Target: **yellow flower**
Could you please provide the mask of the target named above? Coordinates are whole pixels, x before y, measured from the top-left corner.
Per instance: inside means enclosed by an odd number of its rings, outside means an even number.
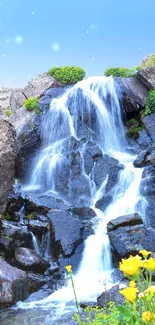
[[[67,273],[72,273],[72,266],[71,265],[68,265],[64,268],[69,272]]]
[[[127,259],[122,259],[122,262],[120,264],[120,269],[125,275],[129,275],[131,276],[136,275],[139,271],[139,269],[141,265],[141,257],[137,255],[135,257],[131,256]]]
[[[142,261],[142,267],[147,269],[151,272],[153,272],[155,269],[155,259],[153,259],[152,257],[147,260]]]
[[[153,320],[155,315],[149,311],[145,311],[147,312],[143,312],[142,315],[142,320],[145,322],[143,323],[148,323]]]
[[[130,286],[131,288],[135,288],[136,286],[136,282],[134,281],[130,281]]]
[[[126,299],[127,300],[133,303],[135,300],[137,295],[138,289],[136,288],[130,287],[128,287],[124,289],[120,291],[119,291]]]
[[[143,292],[138,295],[139,298],[143,298],[149,296],[149,294],[151,299],[151,295],[152,297],[155,293],[155,285],[154,287],[153,285],[149,287]]]
[[[143,257],[146,258],[153,253],[149,252],[151,251],[141,250],[140,249],[139,253],[142,254]]]

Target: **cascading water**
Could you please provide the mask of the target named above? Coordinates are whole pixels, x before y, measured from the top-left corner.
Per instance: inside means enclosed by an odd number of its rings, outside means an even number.
[[[61,172],[69,165],[70,159],[70,143],[68,139],[73,136],[77,141],[81,138],[85,137],[89,140],[95,141],[100,147],[103,153],[118,159],[125,168],[120,172],[118,182],[114,189],[113,197],[112,201],[104,213],[100,210],[95,208],[96,201],[103,195],[108,177],[103,181],[99,189],[94,185],[93,176],[93,172],[89,175],[85,174],[84,163],[82,166],[82,174],[90,186],[89,201],[84,197],[89,206],[93,206],[97,216],[94,222],[94,234],[88,237],[85,243],[85,247],[82,260],[75,278],[75,283],[78,299],[86,301],[92,301],[104,290],[103,281],[107,280],[106,286],[112,286],[112,281],[111,277],[112,265],[109,240],[107,234],[107,223],[114,218],[137,211],[144,217],[144,204],[140,204],[143,200],[139,191],[142,173],[142,169],[137,169],[133,167],[133,161],[135,157],[126,152],[126,144],[120,106],[114,81],[112,78],[100,77],[94,77],[81,81],[70,89],[61,97],[52,101],[50,109],[44,116],[42,127],[42,148],[39,156],[35,162],[30,184],[25,190],[36,190],[42,193],[51,193],[59,197],[63,197],[69,201],[70,197],[67,192],[58,189],[57,181]],[[68,302],[73,300],[73,294],[70,282],[66,287],[64,287],[45,299],[28,303],[20,303],[17,307],[24,308],[31,308],[39,306],[50,307],[53,303],[64,302]],[[79,150],[83,159],[83,148]],[[69,179],[71,177],[70,173],[67,173]]]

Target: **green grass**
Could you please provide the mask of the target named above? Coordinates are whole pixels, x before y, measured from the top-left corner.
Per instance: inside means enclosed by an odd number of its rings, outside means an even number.
[[[24,107],[28,110],[31,111],[35,111],[36,114],[40,114],[41,113],[39,105],[39,100],[41,99],[37,98],[32,97],[28,98],[24,103]]]
[[[56,80],[65,85],[69,85],[74,84],[81,80],[85,77],[85,72],[82,68],[74,66],[66,66],[64,67],[55,67],[51,68],[48,72],[48,74],[56,79]]]

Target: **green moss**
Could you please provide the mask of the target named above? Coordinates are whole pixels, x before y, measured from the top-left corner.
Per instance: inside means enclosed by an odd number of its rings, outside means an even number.
[[[41,112],[39,105],[39,100],[41,99],[37,98],[29,97],[31,98],[29,98],[24,102],[24,106],[27,110],[34,111],[35,111],[36,114],[40,114]]]
[[[5,210],[2,214],[1,218],[2,220],[6,220],[6,221],[10,220],[10,218],[7,212]]]
[[[119,67],[121,68],[110,68],[106,70],[104,74],[105,74],[105,76],[123,77],[128,77],[126,78],[134,76],[136,74],[137,70],[134,68],[128,69],[130,68],[125,68]]]
[[[85,72],[82,68],[74,66],[67,66],[63,67],[54,67],[52,68],[48,71],[49,75],[50,75],[63,84],[66,85],[74,84],[81,80],[85,77]]]
[[[10,118],[13,113],[10,107],[8,107],[8,108],[4,110],[5,115],[9,118]]]
[[[155,89],[154,89],[150,91],[145,104],[145,110],[142,116],[142,117],[150,115],[154,113],[155,113]]]
[[[35,215],[35,213],[34,212],[30,213],[28,216],[27,214],[27,218],[29,221],[33,219]]]
[[[36,124],[32,123],[29,125],[32,130],[34,129],[35,125]]]
[[[137,133],[143,129],[143,126],[137,126],[139,127],[132,128],[127,131],[127,136],[134,139],[135,140],[139,137],[139,133]]]

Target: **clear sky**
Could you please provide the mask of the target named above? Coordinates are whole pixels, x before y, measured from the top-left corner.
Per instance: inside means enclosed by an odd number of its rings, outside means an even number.
[[[155,0],[0,0],[0,86],[9,86],[13,87],[25,85],[28,80],[40,73],[46,71],[53,66],[74,65],[78,65],[85,69],[87,76],[94,75],[102,75],[106,68],[120,66],[131,67],[140,63],[144,56],[155,51]]]

